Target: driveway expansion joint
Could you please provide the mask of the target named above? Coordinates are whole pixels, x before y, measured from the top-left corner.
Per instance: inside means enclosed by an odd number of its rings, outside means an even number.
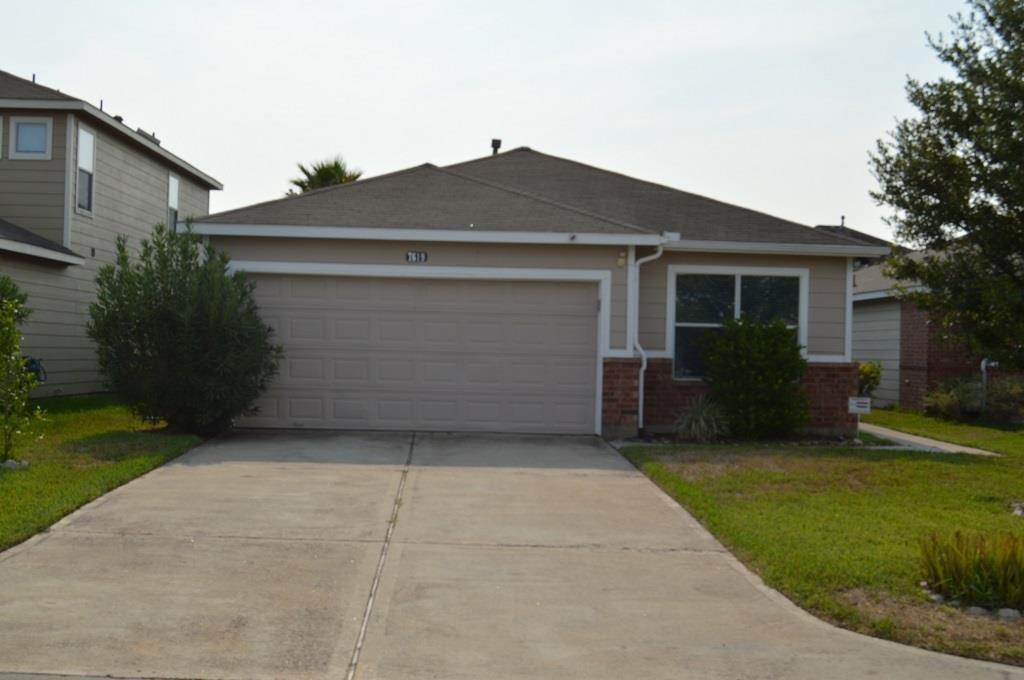
[[[370,619],[383,572],[387,559],[394,531],[402,504],[404,490],[412,462],[413,452],[415,447],[416,433],[411,433],[407,457],[403,468],[393,504],[392,511],[385,534],[378,562],[371,585],[361,624],[346,675],[346,680],[354,680],[358,669],[359,660],[369,624]]]
[[[677,553],[719,555],[729,552],[722,548],[697,548],[681,546],[631,546],[594,543],[569,544],[519,543],[497,542],[493,543],[479,542],[423,541],[405,539],[391,542],[400,545],[475,548],[569,550],[650,553],[668,554]]]

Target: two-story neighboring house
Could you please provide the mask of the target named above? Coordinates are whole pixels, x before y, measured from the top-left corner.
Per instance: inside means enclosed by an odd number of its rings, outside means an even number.
[[[155,225],[208,214],[210,190],[223,188],[220,182],[166,150],[155,135],[128,126],[123,120],[79,99],[0,70],[0,272],[11,277],[27,295],[32,314],[23,326],[23,352],[42,360],[49,378],[37,395],[87,393],[103,389],[93,346],[86,333],[88,306],[94,297],[95,277],[100,267],[113,261],[116,237],[124,234],[135,248]]]

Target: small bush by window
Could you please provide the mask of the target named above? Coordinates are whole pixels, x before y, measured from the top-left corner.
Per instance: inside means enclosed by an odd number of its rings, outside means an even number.
[[[682,440],[703,443],[709,443],[723,439],[727,435],[728,429],[727,420],[724,411],[713,399],[702,395],[695,400],[678,418],[675,424],[676,435]]]
[[[711,397],[722,407],[732,434],[742,437],[777,437],[789,435],[808,422],[809,401],[800,381],[806,369],[806,362],[793,338],[791,329],[781,320],[765,324],[742,318],[725,322],[721,333],[709,341],[704,350],[705,381],[709,384]]]
[[[252,294],[254,285],[240,272],[229,272],[227,256],[209,246],[202,246],[190,229],[178,234],[158,225],[149,241],[143,241],[138,259],[130,257],[125,237],[118,238],[116,263],[102,267],[97,278],[97,301],[90,306],[89,336],[96,342],[100,367],[108,386],[146,420],[164,420],[181,430],[211,435],[227,427],[236,416],[253,412],[254,403],[276,373],[281,349],[272,342],[272,330],[260,317]]]

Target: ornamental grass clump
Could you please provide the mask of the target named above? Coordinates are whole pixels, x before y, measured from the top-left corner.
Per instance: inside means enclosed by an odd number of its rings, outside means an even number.
[[[722,440],[727,434],[728,430],[727,421],[724,412],[717,402],[710,398],[702,395],[695,400],[686,411],[679,416],[675,424],[675,430],[678,437],[683,440],[701,443],[708,443]]]
[[[921,558],[923,576],[930,590],[943,596],[948,600],[957,600],[966,605],[975,605],[990,608],[1024,608],[1024,536],[1015,534],[985,535],[956,532],[950,535],[934,534],[923,540]]]

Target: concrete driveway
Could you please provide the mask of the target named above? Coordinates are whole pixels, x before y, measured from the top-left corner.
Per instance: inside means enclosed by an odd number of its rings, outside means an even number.
[[[240,433],[209,443],[66,517],[50,531],[0,555],[0,679],[64,676],[139,678],[808,678],[1024,678],[1017,669],[920,651],[834,629],[799,610],[744,569],[692,519],[600,440],[588,438],[326,433]]]

